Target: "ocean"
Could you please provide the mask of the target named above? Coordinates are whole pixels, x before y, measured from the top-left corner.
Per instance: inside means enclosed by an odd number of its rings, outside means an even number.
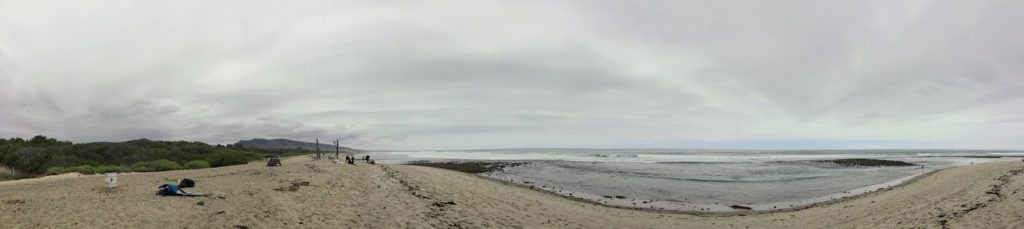
[[[402,163],[412,161],[523,161],[530,163],[480,175],[545,190],[568,197],[584,199],[612,206],[666,210],[721,212],[744,210],[732,206],[739,205],[758,210],[768,210],[798,207],[890,187],[927,172],[948,167],[1005,160],[1020,160],[1024,153],[1020,151],[921,150],[710,150],[688,149],[500,149],[492,150],[384,151],[372,153],[380,163]],[[916,164],[913,166],[843,166],[820,162],[820,160],[863,158],[902,161]]]

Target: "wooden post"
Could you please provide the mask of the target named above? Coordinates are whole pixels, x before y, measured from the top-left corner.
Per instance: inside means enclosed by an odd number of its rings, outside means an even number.
[[[316,148],[316,160],[320,160],[321,158],[321,153],[320,151],[318,137],[316,140],[315,150]]]

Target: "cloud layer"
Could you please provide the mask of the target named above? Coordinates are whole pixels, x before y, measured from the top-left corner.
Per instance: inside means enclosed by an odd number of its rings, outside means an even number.
[[[118,141],[138,138],[195,140],[222,143],[257,137],[344,139],[349,145],[367,148],[632,147],[779,148],[1024,148],[1024,60],[1023,1],[862,1],[840,2],[804,1],[657,1],[635,2],[589,1],[321,1],[68,2],[46,1],[0,1],[0,137],[46,135],[80,141]]]

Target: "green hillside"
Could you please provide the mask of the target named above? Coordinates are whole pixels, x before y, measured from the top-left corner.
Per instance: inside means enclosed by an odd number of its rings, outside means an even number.
[[[246,163],[272,156],[287,156],[310,153],[305,150],[239,148],[233,146],[211,145],[201,142],[173,141],[154,141],[143,139],[113,143],[74,143],[41,136],[36,136],[27,140],[19,138],[0,139],[0,167],[6,167],[14,171],[0,174],[0,179],[13,179],[31,177],[46,174],[56,174],[68,172],[94,173],[135,171],[140,172],[215,167]]]

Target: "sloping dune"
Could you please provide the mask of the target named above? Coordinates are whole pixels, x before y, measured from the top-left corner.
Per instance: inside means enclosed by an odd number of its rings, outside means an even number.
[[[912,183],[891,190],[869,194],[849,200],[796,211],[746,215],[704,216],[650,212],[606,207],[572,200],[467,174],[433,168],[399,165],[346,165],[295,157],[286,160],[283,167],[264,168],[261,163],[199,170],[119,174],[119,188],[107,190],[100,175],[36,179],[0,182],[0,220],[5,228],[344,228],[486,228],[494,227],[625,228],[899,228],[915,227],[936,228],[1014,228],[1024,224],[1024,163],[993,163],[946,169],[926,176]],[[154,195],[156,185],[190,177],[198,182],[191,191],[210,193],[212,197],[162,197]]]

